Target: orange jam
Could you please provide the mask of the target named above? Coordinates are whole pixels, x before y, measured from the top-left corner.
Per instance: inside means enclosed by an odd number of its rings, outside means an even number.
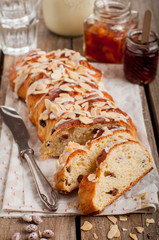
[[[87,18],[84,23],[84,50],[86,57],[92,60],[100,62],[111,63],[123,63],[123,58],[125,51],[125,40],[127,37],[129,31],[137,27],[137,19],[138,15],[136,11],[131,11],[130,4],[128,0],[119,0],[118,2],[114,0],[107,0],[108,7],[105,6],[105,1],[99,0],[95,0],[94,13]]]

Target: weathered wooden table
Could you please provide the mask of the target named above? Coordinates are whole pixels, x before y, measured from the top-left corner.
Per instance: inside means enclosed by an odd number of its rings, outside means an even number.
[[[97,234],[99,240],[107,239],[107,233],[111,222],[104,216],[92,217],[87,216],[75,217],[61,216],[63,217],[46,217],[41,225],[41,230],[48,228],[54,230],[55,234],[53,239],[64,240],[95,239],[93,233]],[[145,87],[141,87],[142,98],[144,117],[148,135],[149,142],[151,146],[152,152],[157,165],[159,168],[158,159],[159,135],[159,72],[155,81]],[[130,232],[135,233],[135,226],[144,226],[144,234],[138,234],[138,240],[148,239],[159,240],[159,210],[153,214],[129,214],[127,223],[118,221],[119,228],[123,227],[128,229],[128,232],[121,231],[121,237],[117,239],[130,239],[129,234]],[[48,30],[45,25],[41,16],[39,27],[38,47],[44,50],[48,51],[60,48],[71,48],[83,54],[82,46],[83,44],[83,37],[75,38],[63,38],[55,35]],[[132,0],[133,9],[139,10],[139,24],[141,27],[144,11],[149,8],[152,10],[153,14],[152,29],[159,33],[159,0]],[[23,231],[24,225],[20,219],[16,218],[8,219],[0,218],[0,240],[9,240],[14,232],[19,231]],[[10,56],[4,56],[1,52],[0,56],[1,68],[0,66],[1,79],[0,104],[4,104],[7,86],[8,86],[8,79],[6,75],[15,61],[15,58]],[[92,230],[85,232],[80,230],[80,226],[84,223],[85,219],[93,224]],[[150,218],[154,218],[155,223],[146,228],[145,221],[147,217]],[[21,239],[25,239],[25,233]]]

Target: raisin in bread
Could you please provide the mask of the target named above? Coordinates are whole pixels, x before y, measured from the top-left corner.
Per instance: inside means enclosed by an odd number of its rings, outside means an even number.
[[[70,142],[63,152],[60,157],[57,161],[57,172],[54,176],[55,188],[60,191],[64,193],[68,193],[79,187],[79,184],[82,179],[84,175],[94,172],[96,169],[97,165],[99,165],[102,160],[106,155],[107,151],[114,145],[128,140],[133,140],[134,136],[129,132],[125,130],[110,129],[103,130],[99,129],[93,139],[88,142],[85,147],[79,144]]]
[[[94,134],[94,129],[99,129],[106,125],[109,128],[123,126],[135,136],[136,134],[136,129],[130,117],[118,108],[116,106],[112,98],[105,90],[101,81],[102,77],[101,71],[95,68],[83,57],[77,52],[68,49],[46,52],[37,49],[32,51],[20,58],[10,71],[10,85],[17,95],[25,100],[29,108],[29,119],[36,125],[39,139],[43,142],[42,146],[40,150],[44,159],[48,158],[50,156],[59,156],[63,151],[70,140],[84,145]]]
[[[99,213],[104,210],[105,207],[113,202],[139,181],[142,177],[152,170],[153,166],[152,159],[150,154],[147,149],[137,142],[133,141],[129,141],[115,145],[109,150],[105,158],[94,173],[86,175],[82,180],[79,186],[79,192],[78,192],[80,200],[80,207],[83,213],[86,214]]]

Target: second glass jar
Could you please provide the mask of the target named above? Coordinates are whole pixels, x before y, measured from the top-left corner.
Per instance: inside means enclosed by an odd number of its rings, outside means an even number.
[[[127,36],[129,31],[137,27],[138,23],[138,15],[137,11],[131,11],[131,4],[129,0],[96,0],[94,6],[94,13],[87,18],[84,23],[84,50],[86,57],[92,60],[100,62],[111,63],[122,63],[125,49],[125,40]]]

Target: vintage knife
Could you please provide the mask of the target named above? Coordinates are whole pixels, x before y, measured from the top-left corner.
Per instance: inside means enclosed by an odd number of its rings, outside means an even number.
[[[52,187],[43,174],[36,163],[34,159],[34,153],[32,149],[28,146],[29,135],[25,125],[22,119],[19,115],[14,108],[9,107],[5,106],[0,106],[0,114],[2,117],[5,123],[11,131],[19,149],[19,153],[21,158],[26,160],[29,166],[34,179],[35,184],[39,195],[41,200],[49,210],[54,211],[58,210],[57,209],[57,193]]]

